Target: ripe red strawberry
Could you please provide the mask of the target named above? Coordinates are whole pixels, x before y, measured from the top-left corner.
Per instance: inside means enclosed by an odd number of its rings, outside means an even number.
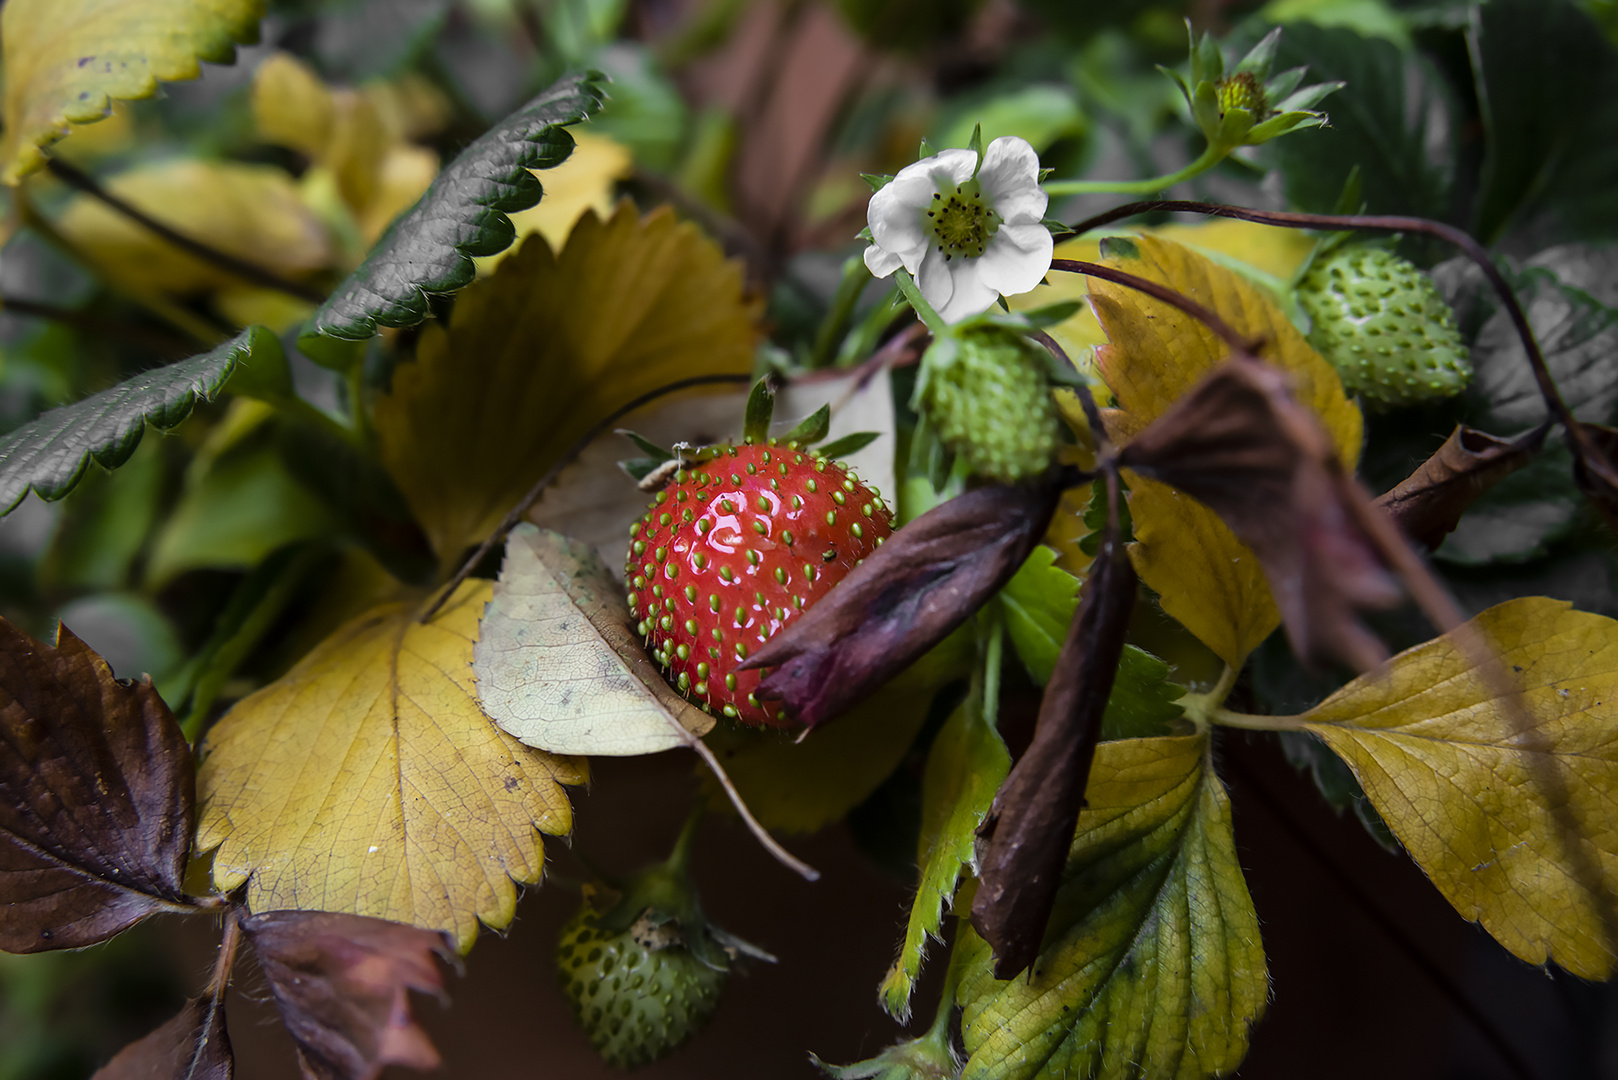
[[[757,671],[737,672],[733,669],[798,613],[816,601],[891,533],[891,517],[879,497],[836,462],[807,450],[770,444],[718,448],[713,457],[682,468],[633,527],[625,572],[630,610],[651,651],[677,687],[705,709],[753,724],[785,724],[785,716],[761,705],[752,694],[762,675]]]

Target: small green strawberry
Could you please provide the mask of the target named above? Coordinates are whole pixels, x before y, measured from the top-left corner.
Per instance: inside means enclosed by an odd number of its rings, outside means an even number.
[[[838,582],[891,533],[891,516],[879,496],[833,460],[793,444],[768,443],[711,448],[679,469],[634,527],[625,570],[630,611],[656,660],[665,668],[671,681],[703,708],[753,725],[786,723],[779,709],[765,709],[752,694],[762,677],[759,671],[735,672],[736,666]]]
[[[1360,394],[1372,407],[1390,408],[1450,397],[1464,389],[1472,375],[1467,353],[1454,324],[1453,312],[1438,293],[1430,278],[1408,261],[1387,250],[1364,245],[1348,245],[1322,256],[1309,268],[1297,287],[1298,300],[1313,322],[1309,341],[1336,368],[1348,392]]]
[[[708,922],[686,868],[696,819],[689,822],[668,862],[648,867],[619,888],[585,886],[583,907],[562,929],[556,961],[565,996],[595,1049],[609,1064],[628,1069],[657,1060],[688,1040],[713,1014],[732,966],[742,953],[768,961],[774,958]]]
[[[1054,459],[1061,442],[1061,420],[1052,397],[1047,372],[1050,365],[1038,347],[1019,333],[992,324],[965,328],[953,336],[938,339],[924,356],[915,401],[944,444],[964,459],[971,473],[1010,484],[1043,473]]]

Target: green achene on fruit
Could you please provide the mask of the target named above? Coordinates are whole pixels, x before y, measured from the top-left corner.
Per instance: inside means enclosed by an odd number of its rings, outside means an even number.
[[[1394,252],[1362,243],[1337,248],[1315,261],[1298,284],[1297,298],[1314,323],[1308,339],[1339,373],[1347,390],[1360,395],[1371,407],[1385,409],[1452,397],[1462,391],[1473,376],[1467,352],[1456,329],[1453,313],[1428,276]]]

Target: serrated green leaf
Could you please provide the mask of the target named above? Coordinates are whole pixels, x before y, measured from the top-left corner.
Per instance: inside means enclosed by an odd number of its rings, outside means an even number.
[[[918,853],[920,877],[900,952],[878,991],[882,1006],[901,1022],[908,1022],[911,997],[929,939],[938,939],[944,905],[954,897],[962,868],[974,862],[975,833],[1011,767],[1010,755],[1001,737],[984,718],[977,702],[970,697],[957,708],[931,745],[923,782],[922,824]]]
[[[5,183],[13,185],[45,164],[44,148],[67,135],[73,125],[106,119],[114,99],[148,98],[157,92],[158,82],[194,79],[200,74],[200,59],[226,64],[234,58],[236,45],[256,42],[265,0],[194,0],[181,4],[142,0],[11,0],[0,17],[5,77],[4,140],[0,147]]]
[[[188,417],[198,400],[208,400],[218,393],[237,370],[249,363],[284,364],[284,355],[274,335],[263,327],[250,327],[232,340],[198,356],[146,372],[115,387],[75,403],[52,410],[0,439],[0,513],[9,513],[31,489],[48,501],[62,497],[79,482],[92,459],[109,470],[122,464],[136,448],[147,425],[161,430],[173,427]]]
[[[563,127],[586,119],[600,108],[604,97],[598,73],[588,72],[563,78],[473,142],[442,171],[419,202],[388,229],[368,258],[337,288],[307,324],[299,343],[322,336],[359,341],[376,334],[379,326],[409,327],[427,319],[429,296],[450,294],[470,283],[476,275],[472,257],[495,254],[511,244],[516,235],[507,214],[534,206],[542,198],[542,183],[528,170],[552,168],[568,158],[574,142]],[[312,358],[322,359],[325,351],[315,342]]]
[[[1229,800],[1212,768],[1205,736],[1107,742],[1098,747],[1078,828],[1043,950],[1028,974],[1005,982],[992,978],[990,948],[965,927],[957,948],[969,951],[957,999],[963,1004],[962,1035],[969,1056],[961,1080],[1052,1080],[1069,1076],[1190,1080],[1233,1071],[1246,1052],[1249,1030],[1266,1006],[1268,979],[1256,915],[1234,849]]]
[[[1080,579],[1055,564],[1057,553],[1049,547],[1040,544],[998,594],[1005,616],[1005,625],[1018,656],[1034,681],[1042,686],[1049,681],[1077,605]]]

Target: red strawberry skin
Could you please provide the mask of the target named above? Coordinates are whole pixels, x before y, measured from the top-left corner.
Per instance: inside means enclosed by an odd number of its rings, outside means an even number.
[[[751,696],[762,676],[758,671],[734,672],[734,668],[800,612],[814,603],[891,534],[891,516],[878,496],[833,461],[793,447],[746,445],[721,449],[715,458],[682,468],[633,527],[626,567],[629,606],[650,649],[678,689],[709,711],[756,725],[786,725],[789,721],[777,709],[763,707]]]

